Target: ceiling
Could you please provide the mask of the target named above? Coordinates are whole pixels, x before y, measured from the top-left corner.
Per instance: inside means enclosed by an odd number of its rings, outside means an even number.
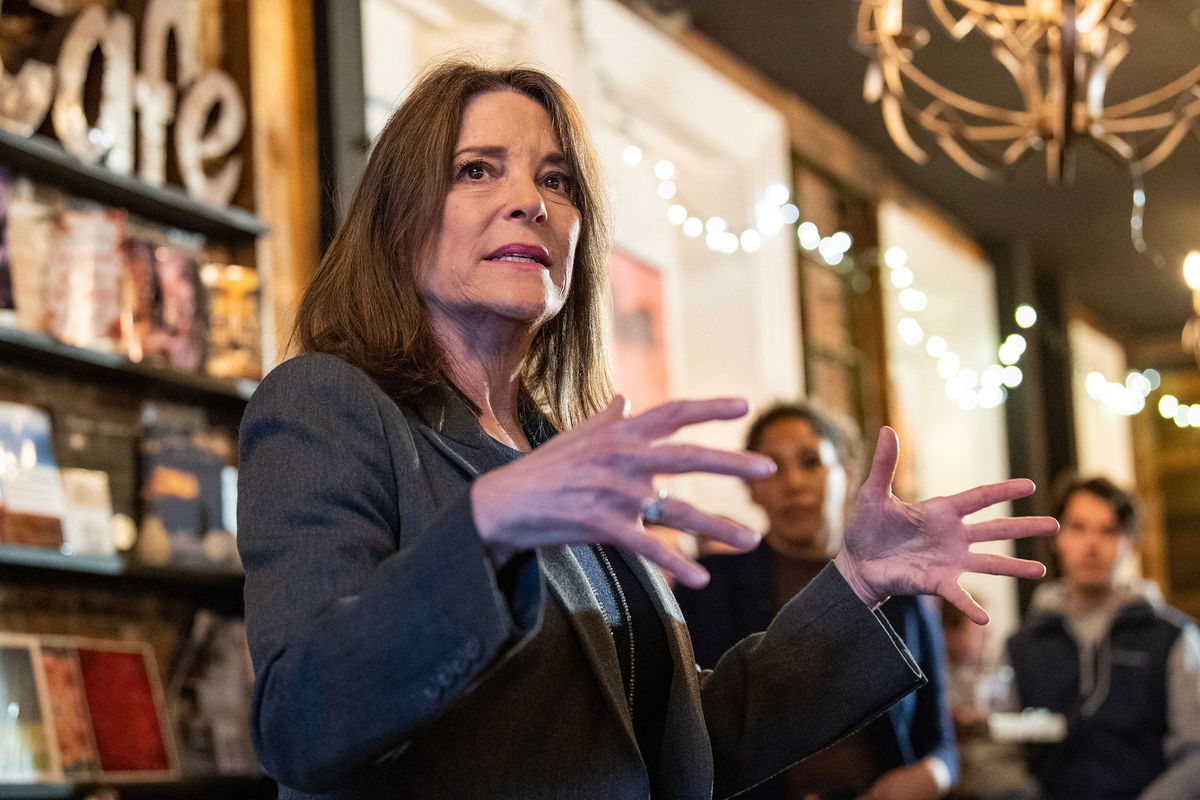
[[[1130,235],[1132,183],[1121,167],[1085,142],[1075,148],[1075,179],[1069,187],[1048,184],[1040,155],[1025,161],[1004,184],[983,181],[965,173],[933,146],[927,166],[919,166],[900,153],[885,131],[878,106],[864,103],[861,90],[868,59],[850,45],[859,3],[854,0],[644,0],[659,11],[684,16],[696,28],[782,86],[794,92],[875,150],[899,179],[952,215],[979,243],[1005,245],[1025,239],[1039,268],[1061,274],[1069,295],[1085,306],[1100,323],[1118,336],[1177,336],[1191,309],[1191,298],[1179,268],[1187,251],[1200,248],[1200,136],[1188,136],[1172,156],[1144,178],[1147,201],[1144,235],[1151,252],[1161,255],[1161,266],[1134,251]],[[1132,53],[1110,81],[1109,98],[1120,100],[1165,83],[1200,63],[1200,0],[1141,0],[1130,14],[1138,26],[1132,37]],[[950,44],[938,50],[932,42],[916,61],[937,77],[982,101],[1011,96],[1011,91],[985,49]],[[906,0],[906,16],[924,9],[924,0]]]

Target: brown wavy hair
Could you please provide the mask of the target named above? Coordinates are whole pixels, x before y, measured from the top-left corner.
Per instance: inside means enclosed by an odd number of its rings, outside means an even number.
[[[420,294],[417,279],[420,264],[432,252],[452,174],[452,160],[466,103],[478,94],[496,91],[517,91],[544,106],[574,179],[572,200],[580,212],[581,224],[570,289],[562,310],[536,332],[522,372],[520,389],[559,427],[569,427],[603,407],[612,393],[604,342],[604,310],[608,281],[609,216],[598,159],[577,106],[560,84],[545,73],[530,67],[491,68],[459,59],[436,64],[417,79],[408,96],[380,132],[345,217],[314,274],[297,310],[292,342],[300,351],[331,353],[362,369],[399,400],[421,404],[448,389],[463,393],[449,381],[445,354],[434,336],[427,306]]]

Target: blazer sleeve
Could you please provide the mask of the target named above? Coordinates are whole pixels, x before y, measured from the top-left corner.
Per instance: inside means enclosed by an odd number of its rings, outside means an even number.
[[[386,430],[380,401],[391,403],[362,372],[331,356],[303,356],[281,365],[264,380],[247,407],[242,423],[239,493],[239,545],[246,573],[246,623],[256,674],[251,711],[251,735],[266,771],[285,785],[308,792],[327,792],[399,748],[420,728],[461,697],[497,659],[533,635],[538,626],[543,593],[536,559],[527,556],[504,581],[492,570],[474,525],[467,487],[426,518],[403,505],[407,481],[417,481],[418,455],[407,431]],[[390,408],[391,426],[404,418]]]
[[[701,674],[702,706],[713,754],[715,797],[727,797],[751,787],[848,734],[885,712],[895,701],[925,681],[920,669],[883,615],[868,608],[851,590],[834,566],[828,565],[806,588],[784,606],[765,632],[747,637],[722,656],[713,670]]]
[[[957,781],[959,773],[958,753],[953,725],[946,702],[946,686],[948,670],[944,640],[937,612],[927,598],[917,597],[915,618],[918,641],[917,650],[921,653],[920,666],[929,682],[915,693],[916,703],[912,721],[911,738],[914,755],[918,760],[932,756],[942,761],[950,771],[952,784]]]

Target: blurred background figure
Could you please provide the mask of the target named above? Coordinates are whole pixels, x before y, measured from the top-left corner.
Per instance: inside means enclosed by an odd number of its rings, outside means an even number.
[[[1072,481],[1062,493],[1057,515],[1062,528],[1053,541],[1062,579],[1043,583],[1034,594],[1026,623],[1007,643],[1021,708],[1043,708],[1066,716],[1066,736],[1061,742],[1029,746],[1028,765],[1048,799],[1135,798],[1142,800],[1183,800],[1200,797],[1200,633],[1192,619],[1165,603],[1155,584],[1129,576],[1137,548],[1138,514],[1134,499],[1106,478]]]
[[[1009,665],[996,663],[995,656],[989,657],[989,627],[974,625],[958,608],[942,602],[939,606],[948,664],[946,702],[954,725],[960,763],[958,780],[950,795],[957,800],[1019,800],[1036,797],[1036,790],[1022,763],[1020,751],[1010,743],[994,741],[989,734],[988,720],[990,713],[1007,709],[1012,689],[1012,669]],[[987,599],[975,592],[977,602],[986,603]]]
[[[759,547],[745,554],[714,554],[700,560],[712,576],[709,586],[702,590],[676,589],[700,666],[711,669],[728,649],[746,636],[766,629],[775,613],[817,575],[841,545],[848,508],[862,476],[863,455],[859,433],[849,421],[805,402],[768,408],[749,428],[746,449],[770,456],[779,467],[773,477],[747,482],[752,500],[766,512],[769,526]],[[944,647],[936,613],[926,600],[898,596],[881,608],[929,679],[928,685],[904,698],[869,726],[742,795],[750,800],[827,800],[865,797],[874,800],[932,800],[947,793],[959,769],[952,725],[944,701],[946,674]]]

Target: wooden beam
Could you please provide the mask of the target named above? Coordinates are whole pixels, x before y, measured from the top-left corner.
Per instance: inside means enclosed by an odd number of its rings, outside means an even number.
[[[252,112],[256,203],[260,217],[271,227],[271,232],[259,240],[257,259],[264,287],[263,319],[264,359],[267,368],[288,355],[285,351],[293,309],[319,258],[319,189],[315,73],[312,4],[293,0],[252,0],[249,5],[251,40]]]

